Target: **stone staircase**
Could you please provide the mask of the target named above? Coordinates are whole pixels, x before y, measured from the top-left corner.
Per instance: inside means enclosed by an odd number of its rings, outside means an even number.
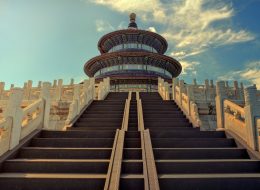
[[[150,131],[156,166],[161,190],[192,190],[196,189],[201,190],[253,190],[260,189],[260,161],[250,159],[246,149],[237,147],[235,140],[231,138],[227,138],[224,132],[208,131],[201,131],[192,127],[174,101],[163,101],[158,93],[141,93],[140,96],[142,100],[144,117],[144,124]]]
[[[6,189],[19,190],[23,189],[30,190],[53,190],[68,189],[72,190],[89,189],[103,189],[107,175],[116,129],[121,128],[122,121],[124,110],[125,101],[129,93],[110,93],[104,101],[94,101],[71,128],[67,131],[41,131],[38,135],[33,138],[27,146],[23,147],[14,155],[2,164],[0,176],[0,186],[2,190]]]
[[[121,130],[120,134],[124,134],[122,140],[122,158],[112,162],[112,153],[118,151],[115,147],[118,131],[122,126],[126,99],[128,98],[128,93],[109,93],[104,101],[95,101],[85,110],[72,127],[65,131],[41,131],[23,146],[11,155],[1,164],[0,177],[0,189],[17,190],[59,190],[104,189],[113,163],[120,165],[118,178],[120,190],[139,190],[143,189],[158,190],[159,188],[148,186],[152,179],[158,178],[160,190],[256,190],[260,189],[260,161],[251,159],[246,149],[238,147],[235,140],[226,136],[225,132],[209,131],[201,131],[191,125],[174,101],[163,101],[158,93],[140,93],[143,113],[145,130],[141,130],[138,125],[137,94],[132,92],[127,130]],[[151,170],[152,164],[156,166],[155,170]],[[148,143],[150,138],[152,145]]]

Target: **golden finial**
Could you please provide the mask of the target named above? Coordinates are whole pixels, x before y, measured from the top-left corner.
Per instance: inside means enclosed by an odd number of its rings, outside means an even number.
[[[133,22],[136,20],[136,14],[134,13],[132,13],[128,16],[130,17],[130,21]]]

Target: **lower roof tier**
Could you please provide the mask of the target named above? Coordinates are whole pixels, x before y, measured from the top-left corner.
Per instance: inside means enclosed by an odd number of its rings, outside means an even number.
[[[154,53],[146,52],[115,52],[111,53],[108,53],[95,57],[91,59],[85,64],[84,69],[85,73],[90,77],[92,77],[100,70],[104,68],[119,65],[132,64],[145,65],[149,65],[164,69],[169,72],[172,76],[172,77],[176,77],[181,73],[182,67],[180,63],[176,60],[170,57],[163,55]]]
[[[100,75],[97,77],[95,77],[96,82],[102,81],[104,78],[109,77],[110,77],[111,84],[117,83],[122,84],[150,84],[150,83],[154,84],[158,84],[158,77],[160,77],[164,79],[166,81],[170,83],[172,79],[169,77],[160,73],[148,71],[147,72],[135,71],[137,72],[132,72],[126,71],[128,72],[123,71],[125,72],[111,72]]]

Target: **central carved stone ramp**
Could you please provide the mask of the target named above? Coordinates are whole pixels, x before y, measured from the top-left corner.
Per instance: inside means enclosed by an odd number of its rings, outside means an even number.
[[[130,104],[129,116],[128,127],[128,131],[125,132],[125,139],[123,153],[123,158],[121,174],[120,185],[120,189],[125,190],[133,190],[131,189],[139,190],[144,189],[143,162],[142,156],[141,141],[140,133],[138,130],[137,106],[136,97],[136,93],[133,92]]]
[[[109,166],[116,130],[121,128],[122,120],[124,112],[125,101],[128,97],[128,93],[110,93],[104,101],[94,101],[84,112],[72,127],[65,131],[41,131],[37,136],[32,139],[28,145],[20,149],[17,154],[7,160],[2,164],[0,176],[0,189],[25,190],[83,190],[89,189],[98,190],[104,189],[105,182]],[[125,170],[128,171],[128,165]],[[130,152],[127,154],[133,154]]]
[[[163,101],[158,93],[139,93],[142,100],[144,119],[144,126],[149,129],[150,133],[160,186],[160,190],[225,190],[255,190],[260,189],[260,162],[256,160],[250,159],[246,149],[238,148],[233,138],[227,138],[224,132],[209,131],[205,132],[195,128],[194,129],[174,101]]]

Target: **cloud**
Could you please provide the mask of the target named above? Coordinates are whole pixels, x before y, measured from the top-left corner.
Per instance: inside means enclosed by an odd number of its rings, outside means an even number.
[[[172,51],[185,52],[182,58],[189,56],[193,56],[203,52],[211,48],[221,46],[237,43],[246,42],[255,39],[255,36],[251,33],[243,29],[237,30],[233,29],[229,21],[234,15],[234,11],[230,0],[220,0],[216,1],[206,0],[193,0],[171,1],[167,3],[163,3],[159,0],[132,0],[131,3],[127,0],[88,0],[94,3],[105,6],[122,13],[137,12],[137,18],[141,18],[142,20],[151,24],[155,24],[158,23],[163,25],[163,31],[161,31],[162,35],[168,40],[169,45],[170,55],[176,54]],[[222,23],[218,25],[217,21]]]
[[[115,30],[115,28],[109,23],[102,20],[96,20],[96,28],[97,32],[102,32]]]
[[[201,64],[199,62],[191,61],[193,62],[185,61],[180,61],[180,62],[182,66],[182,75],[197,75],[197,66]]]
[[[148,30],[149,31],[156,33],[157,32],[155,28],[156,27],[149,27]]]
[[[258,89],[260,89],[260,61],[255,61],[247,64],[243,70],[239,70],[228,72],[228,73],[224,75],[219,77],[219,80],[242,80],[244,81],[248,84],[253,85],[251,84],[256,84]]]

